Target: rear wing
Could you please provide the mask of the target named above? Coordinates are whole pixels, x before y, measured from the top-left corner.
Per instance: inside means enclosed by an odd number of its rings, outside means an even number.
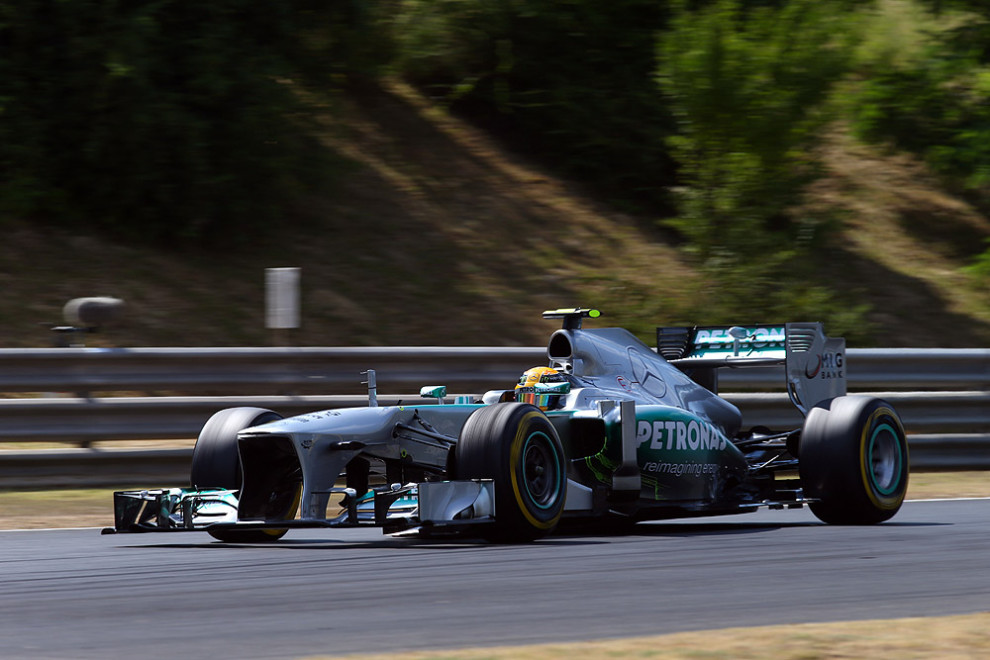
[[[763,366],[784,366],[786,388],[792,402],[805,415],[816,403],[846,394],[845,339],[826,337],[822,323],[763,324],[742,326],[657,327],[657,352],[700,384],[717,393],[718,369]]]

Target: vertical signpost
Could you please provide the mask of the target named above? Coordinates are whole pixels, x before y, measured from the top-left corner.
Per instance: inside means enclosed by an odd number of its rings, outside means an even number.
[[[265,273],[266,293],[266,327],[272,331],[274,344],[280,346],[288,345],[288,331],[299,328],[300,324],[300,267],[290,268],[268,268]]]

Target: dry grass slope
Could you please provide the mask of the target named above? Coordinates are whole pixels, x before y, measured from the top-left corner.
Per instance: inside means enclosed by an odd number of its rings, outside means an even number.
[[[8,223],[0,259],[0,347],[47,346],[53,339],[40,322],[59,322],[61,305],[74,296],[113,295],[127,300],[124,326],[88,339],[89,345],[223,346],[268,344],[273,340],[264,329],[263,268],[299,265],[303,270],[303,326],[288,339],[299,345],[541,345],[551,326],[538,317],[543,308],[594,304],[609,313],[608,323],[630,327],[648,341],[656,324],[691,322],[699,318],[716,283],[705,282],[651,220],[618,213],[504,149],[488,135],[444,113],[411,88],[392,81],[381,88],[332,100],[309,98],[322,120],[322,143],[352,161],[348,175],[319,194],[300,199],[290,213],[305,222],[305,229],[281,231],[237,249],[173,251],[120,245],[98,238]],[[906,158],[860,146],[838,131],[825,153],[829,176],[814,189],[811,204],[837,214],[845,226],[821,278],[860,295],[871,304],[876,344],[899,346],[969,346],[990,344],[990,298],[959,271],[990,231],[988,220],[942,190],[922,166]]]
[[[832,266],[824,276],[841,286],[862,291],[872,308],[867,319],[875,325],[878,345],[933,347],[986,346],[990,341],[990,291],[960,270],[981,252],[990,233],[990,220],[963,199],[950,195],[922,163],[908,155],[858,144],[844,131],[833,132],[822,155],[828,172],[811,191],[812,202],[838,215],[843,220],[842,245],[830,261]]]

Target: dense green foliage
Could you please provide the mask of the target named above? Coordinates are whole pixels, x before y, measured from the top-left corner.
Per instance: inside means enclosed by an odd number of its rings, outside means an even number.
[[[990,66],[976,58],[979,53],[954,51],[952,40],[939,40],[928,46],[923,58],[909,65],[878,72],[864,83],[856,114],[856,126],[861,136],[872,141],[888,140],[901,147],[923,155],[936,171],[979,197],[984,205],[990,200],[990,134]]]
[[[663,145],[672,125],[653,78],[656,66],[655,39],[666,18],[665,3],[652,0],[569,0],[405,0],[396,19],[397,68],[409,79],[444,99],[453,110],[468,116],[553,163],[558,170],[586,182],[615,201],[654,210],[669,210],[667,187],[672,180],[672,163]]]
[[[961,0],[929,4],[934,11],[964,10],[952,28],[930,32],[915,56],[900,64],[875,66],[870,76],[863,81],[855,103],[854,125],[860,138],[874,142],[885,142],[920,155],[944,179],[948,186],[960,191],[985,212],[990,211],[990,3],[980,0]],[[990,284],[990,252],[989,248],[968,271]]]
[[[659,79],[667,106],[677,120],[677,132],[666,141],[679,166],[680,214],[671,223],[681,231],[705,260],[783,253],[782,246],[800,247],[800,240],[810,238],[807,218],[793,217],[788,212],[799,201],[804,187],[816,174],[812,153],[828,115],[822,111],[832,85],[846,72],[850,53],[834,36],[848,31],[848,24],[834,6],[818,0],[794,0],[780,8],[761,7],[748,11],[740,0],[720,0],[700,10],[679,12],[661,40]]]
[[[848,71],[853,31],[848,2],[793,0],[785,3],[732,0],[694,3],[623,0],[619,2],[532,0],[406,0],[396,31],[397,66],[400,72],[463,113],[532,148],[562,171],[592,183],[597,190],[653,214],[678,232],[714,281],[722,282],[705,306],[713,318],[743,312],[757,296],[771,314],[803,304],[815,313],[834,305],[828,292],[808,284],[783,286],[781,282],[812,271],[808,255],[825,224],[821,218],[791,212],[817,173],[813,149],[829,116],[825,106],[833,84]]]
[[[230,0],[196,3],[168,0],[0,0],[0,213],[103,231],[134,239],[217,243],[258,233],[284,217],[302,187],[332,183],[334,174],[325,149],[316,148],[300,88],[372,84],[383,69],[397,75],[570,177],[582,180],[613,202],[677,231],[702,268],[771,304],[822,307],[831,298],[811,284],[796,290],[778,285],[788,275],[806,281],[816,246],[826,239],[827,219],[799,210],[806,186],[817,177],[816,148],[827,124],[841,118],[831,102],[836,82],[857,82],[851,101],[857,135],[918,152],[953,184],[990,208],[990,7],[985,0],[940,0],[921,5],[931,12],[968,12],[949,30],[933,34],[931,44],[903,59],[856,55],[864,14],[879,3],[835,0],[373,0],[255,2]]]
[[[279,215],[297,185],[326,165],[315,161],[305,128],[289,118],[299,106],[284,78],[307,49],[297,41],[305,3],[217,0],[200,4],[173,0],[22,0],[0,3],[0,207],[7,212],[147,240],[195,239],[206,242],[225,242],[247,231],[258,231]]]
[[[667,221],[688,239],[687,248],[698,256],[701,268],[718,287],[708,294],[707,310],[712,321],[752,314],[753,300],[760,300],[760,312],[769,318],[801,316],[827,318],[832,328],[848,333],[863,330],[859,310],[847,301],[837,301],[825,286],[815,285],[816,249],[825,242],[829,218],[798,210],[806,187],[820,174],[815,152],[826,124],[836,118],[827,103],[833,86],[849,71],[854,25],[838,3],[815,0],[792,0],[779,6],[760,6],[738,0],[717,0],[696,10],[680,9],[659,41],[658,81],[666,104],[678,123],[666,144],[679,166],[677,183],[678,215]]]

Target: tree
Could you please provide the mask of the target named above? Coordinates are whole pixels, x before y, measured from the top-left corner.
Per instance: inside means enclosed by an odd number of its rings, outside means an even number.
[[[790,254],[806,226],[802,219],[790,216],[787,211],[800,199],[804,186],[817,175],[813,149],[828,115],[824,106],[831,87],[845,73],[849,56],[838,36],[846,32],[845,20],[832,3],[813,0],[797,0],[775,7],[751,7],[738,0],[719,0],[693,12],[681,4],[660,44],[659,84],[677,124],[677,132],[666,142],[679,168],[679,216],[669,222],[682,233],[704,263],[760,259],[769,264]]]
[[[136,240],[226,242],[262,230],[284,216],[285,201],[299,185],[326,166],[304,131],[292,118],[300,116],[298,101],[284,81],[293,71],[287,54],[294,48],[299,12],[292,2],[249,2],[226,0],[192,3],[181,0],[21,0],[0,2],[0,211],[51,223],[101,230]]]
[[[394,28],[398,44],[397,67],[407,79],[445,100],[452,110],[484,125],[519,148],[534,152],[563,174],[586,183],[612,200],[646,209],[670,211],[667,189],[672,180],[672,168],[663,142],[670,129],[670,118],[656,92],[653,75],[656,65],[655,39],[666,18],[665,3],[652,0],[443,0],[405,0]]]

